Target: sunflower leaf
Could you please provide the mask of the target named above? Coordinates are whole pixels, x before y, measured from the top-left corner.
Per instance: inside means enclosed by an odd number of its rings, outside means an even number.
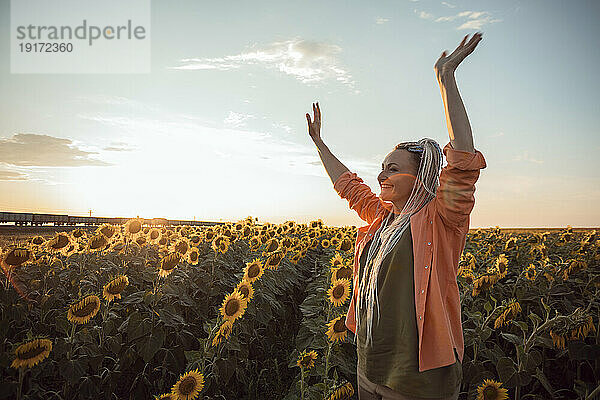
[[[539,380],[542,385],[554,399],[554,390],[551,385],[547,378],[543,372],[543,371],[536,367],[536,372],[534,376]]]
[[[163,329],[159,327],[152,329],[151,334],[135,344],[140,354],[146,363],[150,362],[156,353],[162,346],[164,342],[165,337],[165,333]]]
[[[500,335],[505,339],[514,344],[518,345],[523,343],[523,339],[522,339],[517,336],[513,334],[501,332]]]
[[[496,367],[500,380],[507,383],[516,372],[516,369],[513,360],[507,357],[502,357],[497,361]]]

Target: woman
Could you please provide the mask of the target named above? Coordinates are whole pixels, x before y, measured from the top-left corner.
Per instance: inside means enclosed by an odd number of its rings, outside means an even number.
[[[434,67],[444,103],[450,142],[441,150],[436,141],[427,138],[399,144],[385,158],[378,178],[381,188],[381,196],[376,196],[357,174],[350,171],[331,153],[320,137],[321,113],[318,103],[313,104],[314,123],[306,113],[310,135],[317,147],[322,161],[340,197],[347,199],[349,204],[368,225],[358,228],[354,259],[353,295],[346,318],[346,326],[355,334],[358,355],[357,374],[359,399],[457,399],[460,391],[464,345],[462,332],[460,299],[456,278],[459,260],[465,244],[469,226],[469,217],[474,205],[474,185],[486,163],[482,154],[474,149],[471,128],[454,79],[454,72],[461,61],[472,52],[481,39],[481,33],[476,33],[467,44],[466,36],[450,56],[443,52]],[[442,152],[449,164],[442,169]]]

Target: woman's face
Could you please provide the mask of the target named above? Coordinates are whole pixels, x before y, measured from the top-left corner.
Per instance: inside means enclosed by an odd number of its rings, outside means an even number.
[[[387,155],[383,161],[382,166],[382,171],[378,176],[378,180],[380,184],[381,192],[380,198],[385,201],[392,202],[401,210],[411,194],[417,172],[413,163],[412,158],[407,150],[403,149],[396,149]]]

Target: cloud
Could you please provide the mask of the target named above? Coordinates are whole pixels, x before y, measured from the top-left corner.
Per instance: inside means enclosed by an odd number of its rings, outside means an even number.
[[[445,5],[450,8],[455,8],[456,6],[457,5],[453,5],[448,3],[444,1],[442,1],[441,4]]]
[[[196,58],[180,59],[182,65],[168,68],[180,70],[228,70],[239,69],[245,66],[258,65],[270,70],[275,70],[294,77],[304,83],[309,84],[319,83],[329,80],[334,80],[354,89],[355,83],[347,70],[341,66],[337,58],[342,51],[341,47],[336,45],[317,41],[297,39],[274,42],[263,46],[253,46],[239,54],[213,58]],[[360,93],[356,89],[354,93]]]
[[[293,128],[289,126],[284,123],[278,122],[274,122],[276,123],[272,123],[272,126],[283,129],[287,134],[289,134],[293,132]]]
[[[126,143],[122,142],[113,142],[108,146],[103,148],[104,151],[123,152],[132,151],[135,149],[131,147]]]
[[[451,16],[443,16],[435,18],[433,14],[415,9],[413,11],[418,14],[419,18],[433,20],[436,22],[448,22],[460,19],[467,19],[460,26],[455,29],[460,30],[465,29],[474,30],[481,29],[484,25],[503,21],[502,20],[493,18],[489,12],[485,11],[463,11]],[[448,3],[441,2],[449,7],[453,8],[456,7]]]
[[[473,19],[466,22],[457,28],[457,30],[461,30],[465,29],[470,30],[477,30],[481,29],[484,25],[491,23],[500,22],[503,20],[499,19],[493,19],[489,16],[484,16],[486,17],[475,19]]]
[[[499,137],[504,136],[504,132],[497,132],[499,133],[489,136],[493,138],[494,137]]]
[[[221,161],[227,161],[226,165],[247,165],[250,171],[254,166],[274,171],[296,175],[323,177],[327,176],[313,143],[305,138],[300,142],[291,140],[266,130],[235,126],[227,127],[218,121],[212,122],[191,115],[160,110],[149,116],[111,113],[79,114],[78,117],[96,122],[116,131],[133,133],[143,131],[143,139],[135,143],[137,152],[123,162],[133,163],[136,168],[142,168],[146,171],[151,168],[144,166],[152,160],[161,159],[166,160],[159,168],[159,173],[173,173],[176,177],[183,171],[205,168],[217,174],[221,166],[215,171],[215,166]],[[376,175],[380,168],[377,163],[340,154],[347,165],[366,175]],[[268,125],[290,133],[294,130],[283,121],[271,121],[266,117],[253,115],[251,119],[261,120],[267,118]],[[233,125],[241,121],[249,121],[248,115],[232,112],[230,120]],[[177,154],[174,164],[171,158],[164,155]],[[120,162],[114,161],[121,166]]]
[[[387,18],[378,17],[375,22],[377,23],[375,24],[384,24],[390,20]]]
[[[422,11],[418,12],[415,8],[414,12],[418,13],[419,17],[419,18],[426,19],[432,19],[433,17],[433,15],[429,13]]]
[[[497,22],[501,22],[501,19],[496,19],[492,18],[490,13],[486,11],[464,11],[457,14],[450,16],[444,16],[436,18],[434,22],[444,22],[453,21],[457,19],[466,19],[468,20],[458,27],[457,30],[468,29],[481,29],[484,25]]]
[[[90,157],[97,152],[85,151],[76,146],[70,139],[59,138],[47,135],[29,134],[16,134],[11,138],[0,138],[0,160],[9,165],[22,166],[72,167],[83,166],[106,166],[111,164]]]
[[[28,179],[27,175],[20,172],[14,171],[0,170],[0,181],[21,181],[26,180]]]
[[[522,155],[517,155],[511,160],[516,161],[528,161],[534,163],[541,164],[545,162],[543,160],[539,160],[529,156],[528,153],[528,151],[524,151]]]
[[[190,179],[201,177],[202,183],[218,185],[222,179],[230,179],[240,173],[259,173],[256,177],[244,178],[244,182],[256,181],[259,185],[266,185],[265,180],[283,176],[308,176],[329,179],[313,143],[308,137],[297,137],[285,121],[272,119],[256,114],[255,118],[245,120],[250,126],[266,118],[264,127],[228,127],[223,124],[223,119],[215,121],[192,115],[161,109],[149,114],[130,114],[125,104],[122,111],[117,106],[108,111],[77,115],[80,117],[101,124],[100,131],[113,130],[120,133],[130,132],[127,142],[136,147],[135,153],[114,153],[111,159],[117,166],[106,173],[97,171],[101,180],[110,180],[110,176],[118,171],[119,179],[129,176],[138,176],[138,171],[143,172],[138,179],[168,179],[167,185],[187,185]],[[379,173],[381,161],[387,153],[379,155],[374,160],[341,152],[336,154],[350,169],[367,178],[371,177],[372,187],[378,187],[376,177]],[[234,112],[233,115],[249,115]]]
[[[224,120],[224,124],[225,124],[232,127],[242,127],[246,125],[246,121],[250,119],[256,119],[257,117],[253,115],[249,114],[245,114],[237,113],[230,111],[228,117]]]

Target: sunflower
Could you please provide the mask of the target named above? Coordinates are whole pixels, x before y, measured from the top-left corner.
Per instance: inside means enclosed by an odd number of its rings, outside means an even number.
[[[221,241],[218,247],[218,251],[222,253],[222,254],[226,253],[229,247],[230,243],[229,241]]]
[[[111,248],[111,251],[119,253],[125,252],[124,251],[126,247],[126,246],[125,242],[121,241],[118,241],[114,242]]]
[[[279,265],[283,259],[285,255],[281,251],[277,251],[268,256],[267,260],[265,261],[264,268],[266,269],[270,269],[277,270]]]
[[[231,334],[232,331],[233,321],[229,320],[225,320],[221,325],[218,330],[214,337],[212,342],[212,346],[218,346],[222,341],[227,339]]]
[[[301,256],[300,252],[297,252],[289,258],[289,260],[292,264],[297,265],[301,257]]]
[[[88,240],[87,246],[87,250],[91,252],[95,252],[104,250],[108,245],[109,245],[108,240],[104,235],[100,234],[96,234]]]
[[[189,400],[196,399],[204,386],[204,377],[202,373],[199,373],[197,369],[188,372],[182,375],[176,384],[171,388],[171,394],[178,400]]]
[[[338,253],[336,251],[335,256],[330,259],[331,269],[333,269],[337,267],[339,267],[345,264],[344,261],[343,257]]]
[[[46,242],[46,245],[49,251],[54,252],[59,252],[63,253],[68,250],[70,243],[71,245],[71,240],[69,236],[65,233],[58,233],[55,237]]]
[[[117,232],[117,228],[115,226],[108,224],[104,224],[98,228],[96,232],[103,234],[107,239],[111,239],[113,235]]]
[[[345,324],[346,320],[346,315],[341,315],[328,322],[327,324],[328,330],[327,328],[326,334],[331,342],[342,341],[345,339],[347,332],[347,328]]]
[[[505,250],[511,249],[516,247],[516,237],[511,237],[506,241],[504,249]]]
[[[160,394],[162,395],[155,396],[155,400],[176,400],[176,397],[174,396],[170,393],[166,393],[164,394]]]
[[[555,347],[565,349],[565,345],[567,341],[574,340],[580,338],[585,338],[590,331],[596,331],[591,314],[587,315],[582,307],[579,307],[565,318],[559,319],[552,327],[549,332]]]
[[[202,242],[202,238],[198,235],[192,235],[189,240],[193,246],[198,246]]]
[[[504,253],[499,255],[495,262],[495,266],[496,270],[500,272],[500,279],[505,277],[508,271],[507,270],[508,265],[509,261],[506,257]]]
[[[160,237],[160,230],[156,228],[153,228],[148,232],[148,236],[147,237],[149,241],[153,242],[157,242]]]
[[[342,239],[337,247],[338,250],[343,251],[348,251],[352,249],[352,243],[349,238],[345,238],[343,239]]]
[[[353,270],[350,266],[344,265],[341,266],[333,269],[332,272],[332,282],[333,282],[340,279],[346,279],[351,280],[353,277]]]
[[[71,242],[71,243],[68,248],[64,251],[64,255],[67,257],[71,256],[72,254],[76,253],[81,246],[82,245],[74,242]]]
[[[535,266],[533,263],[530,263],[528,267],[525,270],[525,275],[526,279],[531,280],[535,280],[537,273]]]
[[[215,236],[215,234],[212,228],[208,228],[204,233],[205,239],[207,241],[212,241]]]
[[[159,274],[161,277],[165,277],[169,275],[174,269],[181,260],[181,255],[177,252],[173,252],[162,258],[159,270]]]
[[[350,281],[347,279],[339,279],[332,284],[328,290],[327,293],[329,300],[335,307],[343,305],[346,302],[350,295]]]
[[[196,247],[192,247],[189,251],[187,255],[187,262],[192,265],[197,265],[199,261],[199,249]]]
[[[345,400],[349,399],[353,396],[354,392],[354,388],[350,382],[346,382],[344,385],[340,386],[334,390],[334,392],[330,395],[329,400]]]
[[[473,289],[472,296],[476,296],[478,294],[482,291],[488,289],[499,280],[499,276],[495,272],[490,274],[485,274],[473,280]]]
[[[503,400],[508,398],[507,389],[499,387],[503,384],[501,382],[497,382],[489,379],[485,379],[483,383],[477,388],[477,396],[476,400]]]
[[[159,245],[164,247],[168,245],[169,244],[169,240],[167,236],[165,234],[158,239],[158,243]]]
[[[173,247],[173,251],[175,251],[179,253],[184,257],[186,256],[189,251],[190,251],[191,247],[188,242],[186,238],[181,238]]]
[[[5,268],[5,269],[9,269],[24,265],[33,261],[34,257],[32,250],[28,248],[24,247],[11,247],[2,255],[1,262]]]
[[[220,234],[219,234],[214,237],[214,240],[212,240],[211,247],[214,250],[212,251],[224,253],[227,251],[230,243],[228,237]]]
[[[121,299],[121,293],[129,283],[127,275],[120,275],[106,284],[103,288],[103,297],[109,302],[115,299]]]
[[[250,302],[253,297],[254,294],[254,290],[251,283],[250,282],[242,279],[236,287],[235,290],[237,290],[247,302]]]
[[[22,344],[15,349],[15,358],[10,366],[16,369],[23,367],[27,368],[31,368],[41,361],[47,358],[52,349],[52,341],[48,339],[36,339]]]
[[[134,241],[137,245],[141,246],[145,245],[147,241],[147,237],[145,236],[143,236],[139,235],[141,236],[136,237]]]
[[[312,368],[315,365],[315,361],[317,357],[317,353],[313,350],[307,353],[305,349],[300,355],[297,361],[297,366],[308,369]]]
[[[521,313],[521,308],[519,303],[515,299],[507,305],[502,313],[495,321],[494,329],[496,329],[508,323],[507,321],[511,319],[507,314],[512,314],[513,319],[519,311]]]
[[[87,323],[89,320],[95,316],[100,308],[100,300],[98,296],[94,295],[90,295],[73,304],[68,308],[67,318],[70,322],[74,323],[83,324]]]
[[[30,243],[36,246],[38,246],[42,245],[45,241],[45,239],[41,236],[38,235],[31,239]]]
[[[257,236],[252,236],[249,242],[250,249],[253,251],[256,251],[260,246],[260,241]]]
[[[143,220],[136,218],[135,219],[131,219],[126,222],[124,227],[125,233],[128,236],[132,236],[140,234],[142,230]]]
[[[252,283],[259,279],[263,275],[264,271],[262,266],[262,262],[259,258],[255,258],[250,263],[246,263],[246,267],[244,270],[244,275],[243,279],[244,279]]]
[[[265,245],[265,248],[262,254],[264,256],[276,250],[278,250],[277,249],[279,245],[278,241],[276,238],[272,238],[268,240]]]
[[[84,237],[86,232],[81,229],[76,229],[71,232],[71,236],[75,239],[79,239]]]
[[[233,292],[227,295],[223,301],[220,311],[221,314],[225,320],[235,321],[236,319],[241,317],[245,312],[247,306],[247,302],[240,293],[234,290]]]

